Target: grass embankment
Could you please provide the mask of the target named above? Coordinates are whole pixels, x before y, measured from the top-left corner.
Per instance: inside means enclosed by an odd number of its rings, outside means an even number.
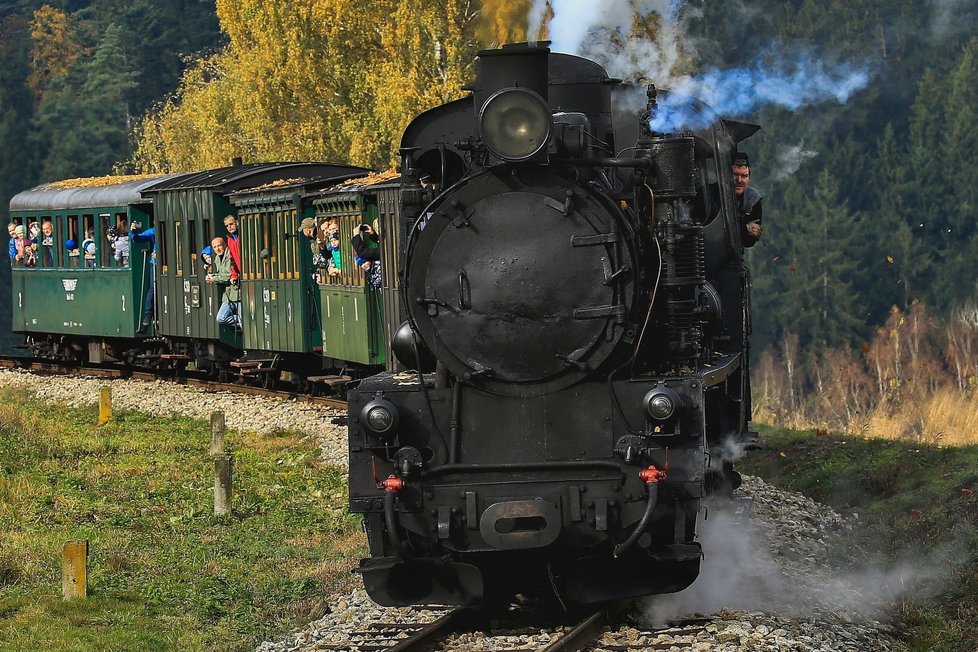
[[[242,650],[326,611],[325,596],[350,580],[348,570],[360,553],[359,521],[345,513],[346,485],[342,472],[319,463],[317,446],[288,431],[267,435],[228,432],[228,442],[235,455],[233,517],[213,517],[213,465],[208,456],[211,426],[203,421],[122,413],[105,426],[96,427],[97,408],[70,410],[42,403],[10,389],[0,389],[0,651]],[[89,599],[64,602],[61,596],[61,553],[63,542],[74,539],[90,540]]]
[[[904,597],[895,608],[895,617],[903,626],[903,635],[911,651],[974,652],[978,633],[978,446],[936,447],[901,441],[857,438],[818,433],[764,428],[761,433],[762,449],[750,452],[739,468],[744,472],[757,475],[777,485],[805,493],[818,501],[860,514],[860,526],[850,549],[851,560],[855,566],[892,563],[911,564],[920,569],[939,570],[940,580],[923,581],[918,591]]]

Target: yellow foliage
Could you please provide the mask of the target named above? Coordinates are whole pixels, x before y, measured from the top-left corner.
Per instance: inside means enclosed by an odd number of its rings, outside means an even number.
[[[462,94],[460,86],[468,81],[476,48],[474,38],[476,12],[471,1],[376,0],[366,5],[359,0],[216,0],[218,19],[230,42],[225,51],[198,62],[187,71],[176,94],[142,119],[134,162],[141,171],[182,171],[227,165],[235,155],[248,160],[332,160],[383,168],[394,162],[401,132],[414,114]]]
[[[42,185],[40,189],[45,190],[51,190],[75,188],[86,188],[103,187],[135,181],[153,178],[154,175],[144,174],[138,175],[121,175],[66,179]]]
[[[74,31],[69,14],[45,4],[34,12],[30,25],[31,45],[31,70],[28,80],[28,87],[39,97],[52,78],[65,75],[85,49],[74,39]]]
[[[482,5],[482,18],[478,27],[478,36],[480,43],[487,47],[497,47],[502,44],[527,41],[528,17],[534,0],[483,0]]]

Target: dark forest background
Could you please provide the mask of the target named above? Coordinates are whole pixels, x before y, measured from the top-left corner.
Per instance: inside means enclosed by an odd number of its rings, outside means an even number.
[[[750,252],[754,284],[754,352],[774,352],[808,374],[798,387],[815,381],[811,374],[830,351],[865,359],[882,332],[912,312],[946,324],[975,315],[978,250],[978,86],[978,0],[688,0],[680,11],[694,55],[693,69],[745,66],[768,53],[800,48],[829,65],[843,62],[867,69],[871,82],[842,105],[830,100],[795,111],[763,107],[739,118],[762,123],[764,129],[744,145],[753,160],[753,182],[765,195],[765,238]],[[21,0],[0,5],[0,207],[16,192],[51,179],[133,172],[134,123],[176,91],[187,66],[228,46],[216,15],[215,0]],[[947,341],[934,330],[932,346],[944,356],[939,364],[948,366]]]

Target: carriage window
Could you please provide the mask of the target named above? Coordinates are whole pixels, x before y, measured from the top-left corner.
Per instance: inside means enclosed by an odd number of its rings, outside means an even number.
[[[299,279],[298,268],[297,251],[296,247],[301,233],[296,233],[298,224],[298,212],[292,211],[283,216],[281,230],[283,234],[283,239],[284,249],[282,253],[283,260],[282,265],[285,269],[285,278],[290,279]],[[285,238],[285,233],[292,233],[292,237]]]
[[[249,231],[247,243],[248,261],[248,267],[249,273],[247,278],[261,280],[267,278],[267,268],[265,265],[265,260],[259,254],[266,245],[265,240],[265,224],[268,217],[268,213],[255,213],[252,217],[250,224],[252,228]]]
[[[247,243],[247,249],[251,264],[249,266],[250,272],[248,279],[264,279],[268,277],[268,271],[266,263],[267,259],[261,257],[261,252],[268,246],[267,241],[267,213],[254,213],[252,224],[253,227],[250,233],[250,238]]]
[[[202,224],[203,228],[203,240],[204,246],[210,246],[212,238],[210,225],[209,221],[205,220]]]
[[[265,269],[269,270],[269,275],[273,278],[283,278],[280,267],[280,260],[277,254],[280,241],[280,226],[284,220],[285,213],[279,212],[266,221],[268,232],[266,258],[265,257],[266,265]]]
[[[188,240],[190,264],[191,271],[197,268],[197,261],[199,252],[202,248],[197,238],[197,223],[191,220],[188,224]]]
[[[78,215],[69,215],[67,218],[67,237],[65,241],[65,266],[71,268],[79,268],[80,251],[82,239],[79,234]]]
[[[183,243],[181,238],[182,234],[182,225],[181,221],[174,221],[174,254],[175,276],[183,276],[183,257],[182,253],[183,249]]]
[[[298,228],[303,216],[297,212],[292,212],[287,217],[286,224],[291,224],[294,232],[294,237],[289,240],[290,246],[288,255],[289,263],[289,277],[295,279],[301,278],[306,271],[302,267],[299,247],[308,247],[307,240]]]
[[[38,247],[38,267],[54,267],[57,263],[57,238],[55,232],[55,223],[51,217],[43,217],[40,222],[38,234],[36,235]]]
[[[114,241],[109,242],[112,251],[110,252],[115,262],[115,267],[129,267],[129,248],[130,244],[129,237],[129,229],[130,231],[128,216],[125,212],[117,212],[114,217],[114,224],[116,231],[116,236]]]
[[[155,230],[157,241],[157,246],[158,250],[157,257],[157,264],[162,263],[161,274],[166,275],[169,271],[169,263],[168,259],[169,251],[169,241],[165,222],[161,222],[156,225]]]
[[[82,261],[82,266],[86,268],[94,268],[96,265],[96,253],[97,247],[95,241],[95,216],[91,214],[86,215],[82,215],[82,229],[80,235],[81,239],[80,258]]]
[[[99,237],[97,239],[99,243],[97,247],[99,266],[104,267],[111,267],[110,261],[113,251],[111,246],[108,246],[107,234],[112,223],[113,218],[111,214],[99,214],[97,233]]]

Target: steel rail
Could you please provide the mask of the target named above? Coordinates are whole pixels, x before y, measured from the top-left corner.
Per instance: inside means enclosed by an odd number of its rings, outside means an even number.
[[[539,652],[575,652],[582,649],[594,641],[608,622],[608,617],[606,611],[598,611],[585,618],[572,629],[568,631],[557,640],[540,649]]]

